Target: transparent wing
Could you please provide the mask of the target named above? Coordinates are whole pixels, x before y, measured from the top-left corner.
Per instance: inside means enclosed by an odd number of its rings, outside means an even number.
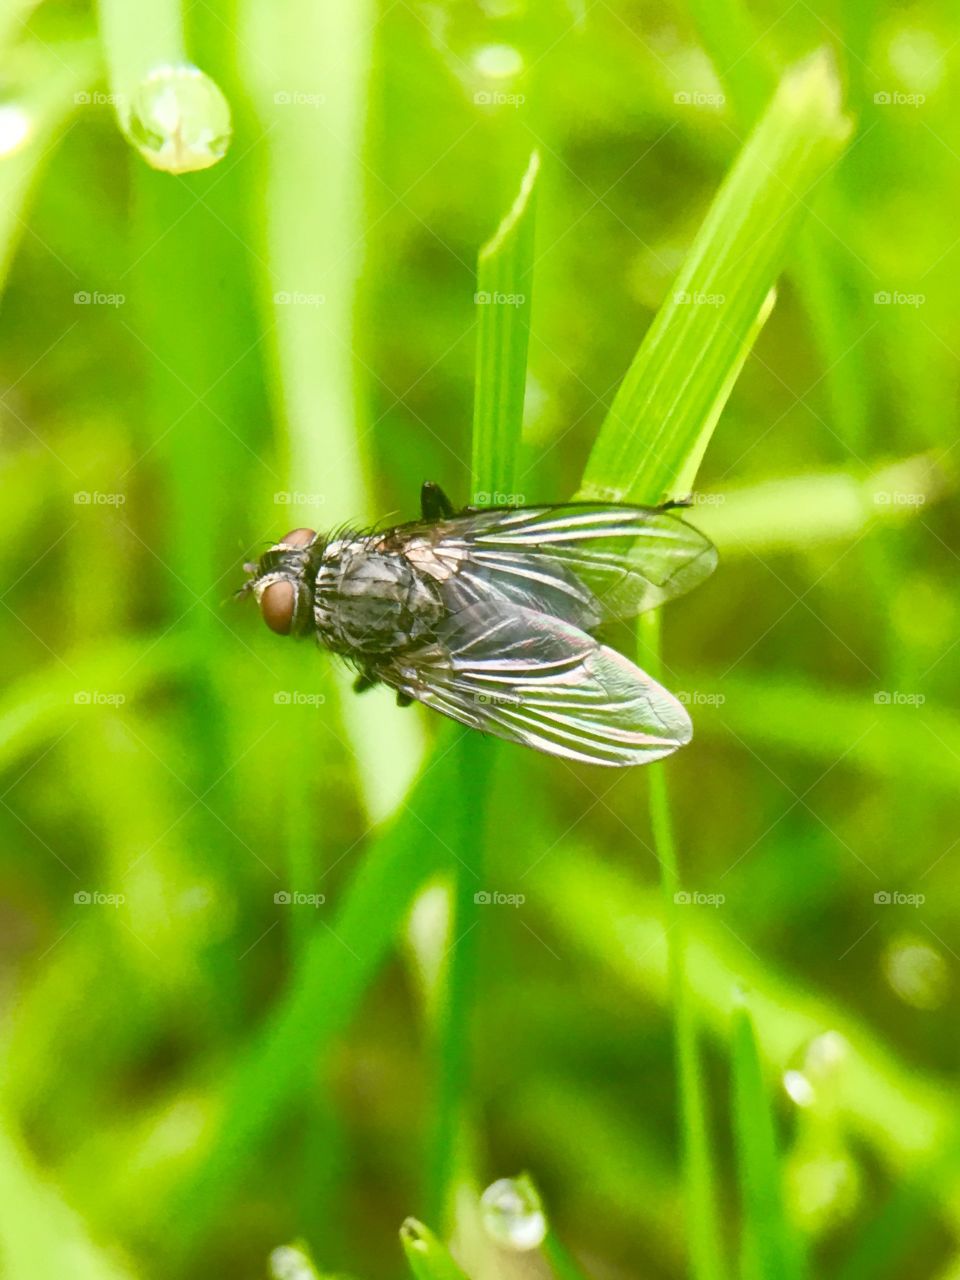
[[[469,726],[557,756],[611,766],[637,765],[663,757],[690,740],[693,729],[683,705],[624,656],[571,625],[541,612],[517,606],[477,604],[446,620],[435,641],[378,669],[379,677],[404,694]]]
[[[589,631],[604,621],[631,618],[695,587],[713,571],[717,560],[715,547],[703,534],[668,512],[658,509],[612,505],[573,504],[560,506],[470,512],[437,525],[436,555],[456,568],[442,586],[452,610],[476,602],[501,600],[546,611]]]

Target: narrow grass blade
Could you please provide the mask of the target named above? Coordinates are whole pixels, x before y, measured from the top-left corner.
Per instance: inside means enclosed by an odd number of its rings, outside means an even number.
[[[480,249],[475,300],[479,309],[473,429],[472,470],[474,489],[472,502],[477,505],[497,504],[496,495],[512,494],[523,412],[530,322],[536,190],[540,161],[538,152],[533,151],[515,201],[491,239]]]
[[[779,1158],[773,1120],[760,1062],[752,1019],[744,1003],[738,1001],[733,1010],[732,1037],[733,1128],[737,1151],[742,1220],[742,1272],[744,1280],[767,1280],[770,1276],[783,1280],[800,1280],[802,1271],[795,1234],[787,1222],[783,1199]]]
[[[821,52],[786,73],[773,99],[721,187],[667,299],[654,320],[618,392],[589,459],[581,492],[587,498],[656,502],[690,487],[693,463],[701,458],[748,342],[754,337],[792,236],[804,214],[811,189],[839,153],[850,129],[841,111],[838,79],[828,54]]]
[[[669,986],[675,1026],[675,1049],[683,1156],[688,1245],[692,1276],[697,1280],[722,1280],[726,1273],[722,1246],[716,1186],[717,1182],[708,1127],[707,1108],[694,1007],[687,968],[685,919],[678,904],[681,882],[664,764],[649,765],[650,814],[654,845],[660,864],[664,919],[669,923],[666,940]],[[656,678],[659,673],[660,618],[657,613],[649,613],[639,620],[640,633],[644,640],[645,665]]]
[[[424,1224],[413,1218],[407,1218],[400,1229],[401,1243],[411,1271],[416,1280],[466,1280],[465,1274],[457,1265],[446,1248]]]
[[[451,1224],[464,1108],[470,1067],[469,1048],[477,944],[474,894],[483,884],[488,780],[495,750],[493,742],[460,731],[455,751],[461,771],[452,843],[457,855],[450,865],[453,879],[447,955],[437,993],[435,1102],[426,1201],[431,1219],[445,1228]],[[513,490],[523,411],[531,300],[536,182],[539,169],[539,155],[533,152],[515,200],[493,237],[480,249],[477,273],[479,316],[473,432],[472,501],[476,506],[507,501]]]

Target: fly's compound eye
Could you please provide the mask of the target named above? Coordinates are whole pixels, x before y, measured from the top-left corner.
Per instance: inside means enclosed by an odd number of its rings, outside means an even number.
[[[272,582],[265,588],[260,599],[260,607],[263,618],[269,628],[277,634],[290,635],[296,610],[296,591],[292,582],[285,580]]]
[[[288,547],[303,547],[308,545],[314,541],[317,535],[314,530],[306,528],[297,528],[287,533],[281,540],[282,544]]]

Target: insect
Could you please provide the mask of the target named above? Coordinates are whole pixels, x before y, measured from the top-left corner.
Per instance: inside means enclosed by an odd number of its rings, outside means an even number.
[[[357,692],[381,683],[395,689],[400,706],[416,700],[468,726],[557,756],[609,766],[639,765],[664,756],[690,741],[693,729],[684,705],[632,662],[596,636],[604,624],[633,617],[695,587],[713,571],[717,556],[711,541],[672,512],[680,503],[655,508],[593,503],[455,510],[439,486],[426,482],[421,489],[421,519],[375,532],[341,532],[326,538],[307,528],[294,529],[246,569],[251,576],[240,592],[253,592],[267,626],[281,635],[315,635],[319,643],[357,668]]]

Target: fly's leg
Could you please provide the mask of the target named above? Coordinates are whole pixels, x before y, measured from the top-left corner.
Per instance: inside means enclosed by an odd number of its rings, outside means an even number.
[[[357,677],[353,685],[354,692],[361,693],[373,687],[379,683],[378,677],[371,670],[363,670]]]
[[[455,514],[453,506],[441,488],[433,482],[423,482],[420,495],[422,518],[428,522],[451,517]]]
[[[664,512],[676,509],[686,509],[691,508],[694,504],[694,499],[693,494],[689,494],[682,497],[668,500],[660,504],[657,509]]]
[[[411,705],[414,699],[411,696],[401,692],[397,692],[396,701],[398,707],[405,707]]]

